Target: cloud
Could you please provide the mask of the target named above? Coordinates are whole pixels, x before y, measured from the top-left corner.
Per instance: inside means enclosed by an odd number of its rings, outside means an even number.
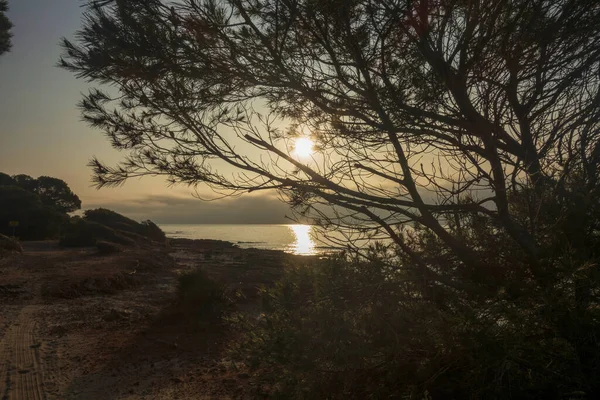
[[[251,195],[212,201],[203,201],[198,199],[164,195],[157,195],[122,201],[102,200],[84,201],[84,209],[92,209],[101,207],[110,209],[136,220],[143,220],[150,219],[157,223],[172,224],[194,223],[199,224],[218,224],[222,223],[243,224],[266,223],[275,224],[291,222],[284,217],[291,216],[290,208],[276,197],[265,195]]]

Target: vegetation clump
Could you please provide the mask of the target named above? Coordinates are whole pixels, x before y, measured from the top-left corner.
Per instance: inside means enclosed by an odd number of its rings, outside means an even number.
[[[59,243],[61,246],[72,247],[84,247],[95,246],[98,241],[108,241],[127,246],[134,246],[137,242],[119,233],[113,229],[102,224],[76,216],[71,218],[68,224],[64,225]]]
[[[95,246],[98,241],[110,242],[124,246],[149,245],[153,243],[166,244],[166,237],[163,231],[150,220],[139,223],[110,210],[99,208],[101,209],[89,210],[85,211],[83,217],[76,216],[71,218],[68,224],[64,225],[60,243],[63,246],[76,247]]]
[[[69,219],[67,215],[53,208],[43,204],[39,196],[20,187],[11,185],[0,185],[0,233],[10,237],[14,235],[22,240],[39,240],[58,237],[61,225]],[[19,224],[16,226],[10,225],[15,222]]]
[[[231,300],[226,286],[210,278],[204,270],[200,269],[180,275],[177,292],[178,296],[176,305],[176,309],[186,320],[196,324],[206,322],[218,322],[231,305]]]
[[[106,241],[96,241],[96,245],[99,254],[106,255],[115,254],[123,251],[123,247],[118,244],[112,242]]]
[[[263,317],[257,321],[251,318],[240,318],[239,325],[245,333],[234,353],[287,398],[402,398],[413,399],[480,398],[491,399],[526,398],[567,399],[594,398],[599,389],[600,359],[600,272],[600,237],[597,233],[599,201],[581,193],[569,199],[546,199],[548,219],[539,223],[556,221],[552,214],[561,213],[560,222],[538,227],[546,233],[538,248],[543,269],[535,271],[524,254],[513,247],[507,234],[495,227],[487,217],[458,218],[449,225],[466,243],[477,251],[477,257],[486,267],[485,272],[470,268],[459,262],[433,233],[417,229],[408,235],[407,245],[440,274],[445,284],[431,278],[422,267],[390,246],[376,245],[363,258],[342,256],[325,260],[313,266],[290,270],[274,288],[263,292],[265,308]],[[512,198],[515,215],[527,212],[522,207],[526,191],[521,198]],[[564,207],[580,201],[588,205],[567,212]]]
[[[42,176],[36,179],[24,174],[10,176],[0,172],[0,233],[7,235],[14,235],[22,240],[37,240],[58,238],[61,227],[69,218],[67,213],[81,208],[81,201],[71,190],[65,182],[57,178]]]
[[[13,253],[15,252],[22,253],[22,248],[18,241],[14,239],[4,235],[0,234],[0,255],[8,253]]]
[[[166,234],[155,224],[149,220],[143,221],[139,223],[120,214],[104,208],[97,208],[99,209],[87,210],[84,213],[84,218],[86,221],[95,222],[104,225],[122,233],[136,236],[163,243],[166,241]]]
[[[10,51],[12,45],[11,40],[12,35],[11,33],[12,23],[5,14],[8,9],[8,4],[6,0],[0,0],[0,55]]]

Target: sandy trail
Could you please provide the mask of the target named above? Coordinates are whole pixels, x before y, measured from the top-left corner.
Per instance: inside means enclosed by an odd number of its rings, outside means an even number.
[[[0,400],[30,400],[100,399],[129,400],[154,399],[251,399],[258,386],[244,368],[230,360],[226,351],[228,344],[238,336],[221,324],[204,324],[184,315],[176,306],[177,283],[181,272],[201,265],[214,280],[226,282],[244,293],[245,300],[236,305],[250,314],[257,304],[259,285],[268,284],[281,276],[285,254],[258,251],[223,248],[199,241],[182,241],[173,244],[175,262],[165,249],[134,248],[114,255],[99,255],[95,249],[66,250],[57,248],[56,242],[23,243],[24,253],[0,259]],[[210,259],[205,256],[207,250],[212,252]]]
[[[36,340],[35,333],[34,306],[28,305],[23,308],[16,319],[8,328],[0,344],[0,394],[2,400],[41,400],[46,399],[44,391],[42,365],[40,361],[40,344]]]

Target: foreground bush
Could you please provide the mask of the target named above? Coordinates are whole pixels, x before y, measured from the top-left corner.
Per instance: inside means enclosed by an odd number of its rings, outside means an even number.
[[[183,315],[186,320],[196,323],[211,321],[218,321],[231,304],[227,291],[225,286],[213,280],[201,269],[196,270],[185,274],[179,278],[178,287],[177,311]]]
[[[309,267],[291,270],[275,288],[264,292],[265,315],[258,320],[240,318],[239,325],[245,333],[233,354],[256,370],[262,379],[270,382],[282,398],[376,399],[387,398],[426,399],[517,399],[526,398],[567,399],[596,398],[600,368],[600,316],[596,241],[591,242],[585,253],[573,253],[571,247],[552,242],[546,248],[545,279],[533,279],[523,256],[505,243],[502,235],[484,220],[472,220],[461,226],[470,234],[464,238],[481,248],[480,256],[489,269],[484,274],[462,268],[428,232],[414,232],[411,243],[435,269],[455,276],[447,285],[429,280],[409,261],[388,252],[371,252],[369,261],[340,257],[330,259]],[[469,287],[469,292],[460,293],[462,287]],[[588,262],[579,262],[576,257],[583,257]]]

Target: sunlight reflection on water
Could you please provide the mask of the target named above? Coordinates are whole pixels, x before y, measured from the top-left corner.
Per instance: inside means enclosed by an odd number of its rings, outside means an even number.
[[[292,253],[299,255],[313,255],[317,254],[315,247],[315,244],[311,237],[312,226],[308,225],[288,225],[288,227],[293,233],[295,237],[295,241],[292,245]]]

